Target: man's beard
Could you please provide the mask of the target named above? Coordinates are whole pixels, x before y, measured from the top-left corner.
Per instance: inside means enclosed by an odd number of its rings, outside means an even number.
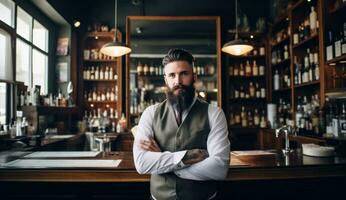
[[[176,105],[178,109],[183,110],[189,108],[195,96],[195,91],[194,82],[191,83],[191,84],[187,86],[181,84],[176,86],[171,89],[172,88],[168,88],[168,90],[166,93],[167,98],[170,103],[175,106]],[[176,95],[174,92],[179,89],[181,90]]]

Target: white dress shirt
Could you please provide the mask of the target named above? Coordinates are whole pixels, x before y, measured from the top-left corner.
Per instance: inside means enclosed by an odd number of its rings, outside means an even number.
[[[191,165],[184,165],[182,160],[188,149],[182,151],[172,152],[167,151],[163,152],[153,152],[144,150],[140,148],[139,143],[140,140],[147,140],[154,137],[152,125],[153,125],[154,114],[159,104],[156,104],[148,107],[143,113],[140,119],[137,131],[136,132],[133,148],[134,162],[138,173],[143,174],[161,174],[171,172],[173,172],[181,178],[193,180],[221,180],[226,177],[229,166],[230,143],[228,137],[227,122],[223,110],[217,107],[210,105],[208,107],[208,116],[210,127],[210,132],[207,141],[207,150],[209,154],[209,157],[202,161]],[[196,97],[189,109],[182,112],[182,121],[184,121],[196,99]],[[175,121],[171,123],[176,123]]]

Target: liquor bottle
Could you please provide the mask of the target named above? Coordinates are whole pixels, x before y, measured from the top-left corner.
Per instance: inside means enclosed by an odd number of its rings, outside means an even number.
[[[248,125],[247,116],[246,115],[245,108],[246,107],[242,106],[241,117],[241,126],[243,127],[247,127]]]
[[[309,78],[309,62],[308,53],[304,58],[304,62],[303,77],[303,83],[306,83],[310,81]]]
[[[330,31],[329,30],[328,34],[327,38],[328,36],[326,47],[326,59],[327,61],[332,59],[334,58],[333,51],[333,43],[332,32]]]
[[[253,76],[258,76],[259,74],[259,69],[257,65],[255,60],[253,61],[253,65],[252,72]]]
[[[240,65],[239,76],[245,76],[245,72],[243,64],[241,63]]]
[[[341,50],[342,52],[341,45],[341,39],[342,33],[340,34],[335,34],[334,41],[334,54],[335,52],[334,56],[337,57],[341,56]]]
[[[146,63],[143,68],[143,75],[149,75],[149,67]]]
[[[90,80],[94,80],[95,78],[95,72],[94,67],[91,67],[90,76]]]
[[[315,80],[319,80],[320,76],[319,62],[318,58],[318,54],[316,51],[314,54],[314,62],[315,66],[314,70],[315,68],[314,74]]]
[[[109,74],[109,69],[107,65],[106,67],[104,75],[104,79],[107,80],[109,80],[110,79]]]
[[[254,113],[255,111],[254,116],[254,126],[259,126],[260,124],[260,118],[261,118],[259,114],[257,109],[255,109]]]
[[[97,69],[95,71],[95,80],[99,80],[99,67],[97,67]]]
[[[259,87],[259,85],[257,82],[255,85],[256,94],[256,98],[260,98],[261,96],[261,91]]]
[[[109,79],[112,80],[114,79],[113,72],[113,67],[110,67],[109,70]]]
[[[151,63],[149,69],[149,71],[150,75],[154,75],[155,71],[155,67],[154,67],[153,63]]]
[[[316,10],[315,12],[313,5],[311,8],[311,11],[309,15],[310,27],[310,31],[311,33],[315,33],[316,32],[317,24],[316,25],[317,21],[317,15]]]
[[[86,73],[86,80],[90,80],[91,78],[90,79],[91,72],[90,68],[87,68]]]
[[[346,20],[343,24],[343,35],[342,39],[343,37],[342,42],[342,53],[343,55],[346,54]]]
[[[259,75],[262,76],[265,74],[265,69],[263,65],[260,65],[259,68]]]
[[[340,132],[342,136],[346,136],[346,108],[345,103],[343,103],[342,108],[342,113],[340,114],[339,121]]]
[[[266,96],[266,90],[263,86],[261,89],[261,98],[265,98]]]
[[[100,75],[100,80],[104,80],[104,72],[105,74],[103,67],[100,71],[99,77]]]
[[[235,76],[239,76],[239,69],[238,65],[235,65],[233,69],[233,75]]]
[[[265,116],[265,111],[263,110],[262,112],[260,124],[260,128],[266,128],[267,126],[267,122]]]
[[[137,68],[137,72],[139,76],[143,75],[143,66],[140,61],[139,63],[138,61]]]
[[[289,58],[288,46],[286,44],[284,47],[284,58],[285,60]]]
[[[240,89],[239,94],[240,98],[245,98],[245,92],[242,85],[241,87],[240,85]]]
[[[247,122],[247,126],[252,127],[254,126],[254,122],[253,117],[251,111],[248,111]]]
[[[248,76],[252,76],[252,71],[251,66],[249,62],[249,61],[246,62],[245,71],[245,75]]]
[[[280,82],[280,78],[278,70],[276,70],[274,76],[274,90],[278,90],[281,88],[279,86]]]
[[[249,86],[249,94],[251,98],[254,98],[255,96],[255,87],[252,81],[251,83],[250,81]]]

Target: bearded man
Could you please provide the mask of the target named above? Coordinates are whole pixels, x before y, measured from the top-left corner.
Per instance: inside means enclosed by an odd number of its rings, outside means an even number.
[[[149,107],[144,111],[140,119],[134,142],[133,149],[134,160],[137,171],[141,174],[151,174],[150,188],[151,196],[150,198],[159,200],[182,199],[186,200],[193,199],[215,199],[217,195],[217,180],[222,180],[226,177],[229,166],[229,160],[230,144],[228,136],[227,122],[224,113],[220,108],[210,105],[206,102],[196,97],[194,83],[198,76],[193,72],[194,58],[190,53],[182,49],[171,49],[163,59],[162,63],[164,67],[164,78],[167,88],[166,95],[167,99],[160,103]]]

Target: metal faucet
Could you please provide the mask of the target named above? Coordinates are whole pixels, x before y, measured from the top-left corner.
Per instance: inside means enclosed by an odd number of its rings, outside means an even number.
[[[284,154],[284,155],[288,155],[292,150],[290,149],[289,142],[289,137],[290,133],[291,135],[295,133],[296,131],[297,130],[290,125],[286,125],[284,126],[283,126],[275,130],[276,136],[278,138],[280,133],[285,133],[285,149],[282,150]]]

